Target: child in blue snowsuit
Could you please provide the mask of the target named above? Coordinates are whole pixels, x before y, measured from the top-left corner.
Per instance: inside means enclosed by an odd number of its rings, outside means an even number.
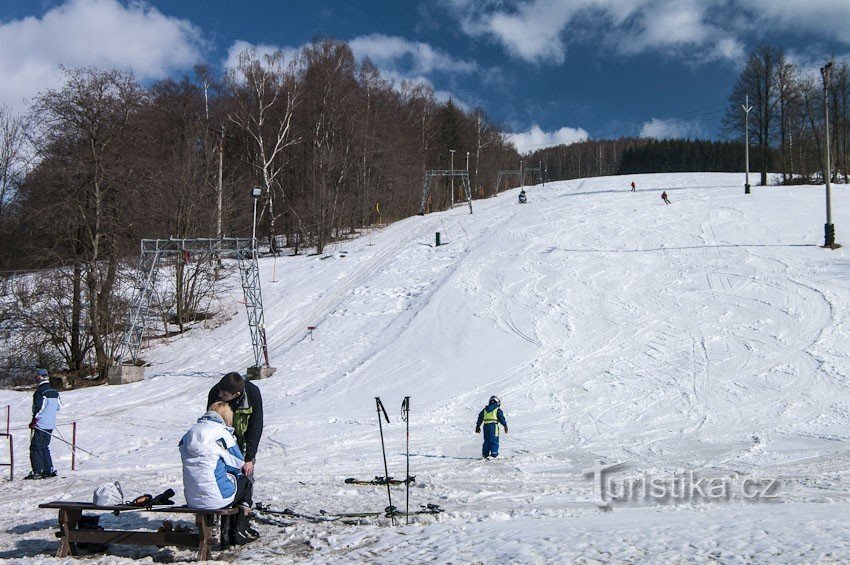
[[[499,446],[499,424],[503,425],[506,435],[508,432],[508,426],[505,418],[500,406],[501,403],[499,398],[495,396],[491,396],[486,407],[480,412],[477,421],[475,432],[480,434],[483,423],[484,435],[484,439],[482,449],[482,457],[486,458],[490,457],[494,458],[498,456]]]

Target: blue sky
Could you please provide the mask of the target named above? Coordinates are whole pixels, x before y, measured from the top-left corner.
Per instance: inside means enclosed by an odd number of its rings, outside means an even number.
[[[388,78],[429,81],[442,99],[452,97],[465,108],[481,107],[509,133],[522,151],[588,137],[604,138],[625,135],[716,137],[721,116],[740,67],[751,47],[764,42],[783,47],[791,59],[807,69],[821,65],[831,57],[846,59],[850,49],[850,0],[280,0],[276,1],[176,0],[125,1],[113,0],[0,0],[0,102],[20,112],[38,91],[59,85],[59,64],[126,68],[145,81],[190,73],[195,64],[206,63],[220,71],[244,46],[259,49],[295,49],[319,36],[348,41],[359,58],[370,56]]]

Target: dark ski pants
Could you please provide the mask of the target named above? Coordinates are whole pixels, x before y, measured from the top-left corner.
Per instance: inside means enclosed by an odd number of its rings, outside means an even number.
[[[30,457],[32,472],[41,473],[53,470],[53,465],[49,447],[52,430],[40,430],[36,429],[33,434],[30,445]]]
[[[253,488],[254,478],[253,474],[249,476],[241,475],[237,479],[237,488],[234,500],[231,506],[235,506],[241,503],[243,503],[249,507],[253,507]]]
[[[499,446],[499,432],[497,423],[488,423],[483,425],[483,435],[484,439],[482,449],[482,457],[494,457],[498,456]]]

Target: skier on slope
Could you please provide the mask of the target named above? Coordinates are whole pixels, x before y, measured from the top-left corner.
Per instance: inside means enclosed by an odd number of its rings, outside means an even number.
[[[636,190],[636,185],[634,181],[632,181],[631,184],[631,192],[635,192]]]
[[[519,194],[518,199],[519,203],[525,203],[527,202],[527,198],[526,193],[524,189],[523,188]]]
[[[667,204],[671,204],[670,200],[668,198],[666,191],[663,191],[661,197],[664,203]]]
[[[482,457],[486,459],[490,457],[497,458],[499,449],[499,424],[503,425],[506,435],[508,432],[508,426],[505,418],[500,406],[500,399],[496,396],[491,396],[486,407],[480,412],[477,421],[475,432],[481,434],[482,423],[484,427],[484,439],[482,449]]]

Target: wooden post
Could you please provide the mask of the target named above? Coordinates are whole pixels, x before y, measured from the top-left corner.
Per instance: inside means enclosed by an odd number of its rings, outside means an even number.
[[[77,424],[75,420],[72,424],[72,444],[71,449],[72,453],[71,470],[74,471],[75,469],[75,464],[76,442],[76,436]]]
[[[204,514],[196,514],[196,524],[198,528],[199,536],[198,559],[201,560],[209,560],[211,555],[212,516]]]
[[[77,555],[76,543],[71,543],[71,531],[76,529],[80,517],[82,512],[80,509],[66,509],[64,508],[59,510],[59,522],[61,533],[61,538],[59,547],[57,553],[57,557],[66,557],[69,555]]]

